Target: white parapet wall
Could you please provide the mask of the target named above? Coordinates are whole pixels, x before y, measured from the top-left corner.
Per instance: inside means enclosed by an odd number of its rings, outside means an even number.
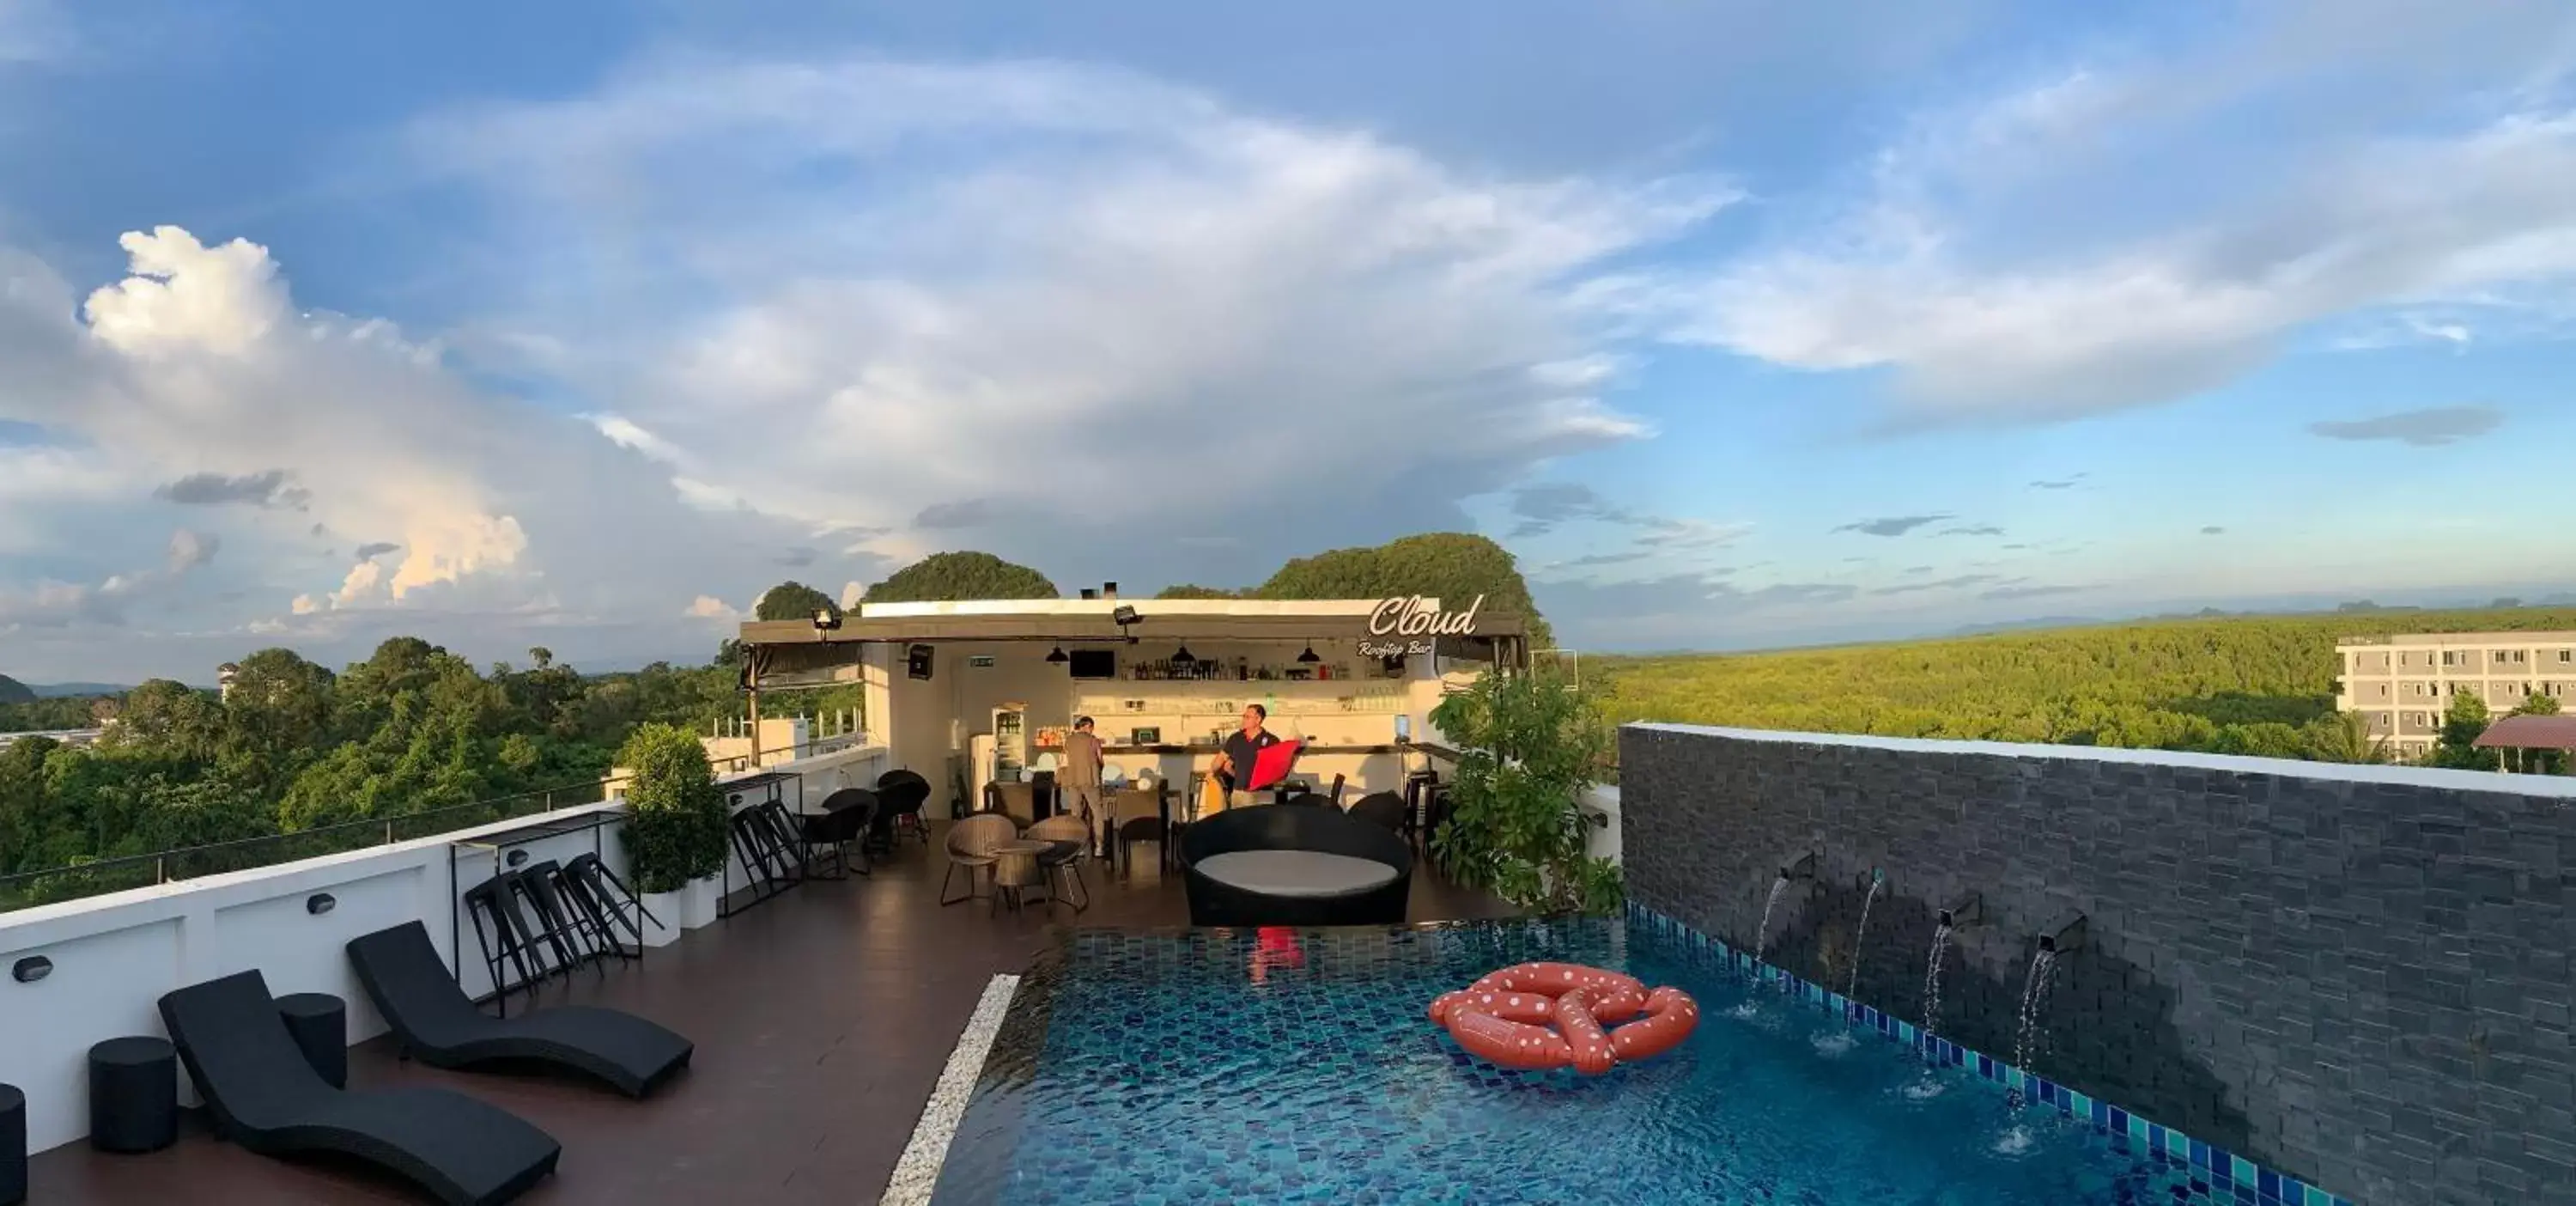
[[[98,1041],[129,1035],[164,1035],[157,1000],[170,990],[244,970],[259,969],[273,994],[323,991],[345,999],[351,1042],[372,1038],[385,1029],[350,970],[342,947],[351,938],[420,918],[443,955],[454,956],[456,935],[462,935],[461,983],[476,996],[491,988],[455,894],[492,874],[492,854],[456,844],[549,820],[623,810],[609,802],[396,844],[0,913],[0,967],[37,955],[52,961],[51,973],[32,984],[0,979],[0,1081],[19,1086],[27,1096],[29,1144],[36,1151],[84,1137],[87,1126],[86,1051]],[[563,859],[594,848],[588,832],[547,838],[524,847],[532,860]],[[605,860],[622,872],[624,854],[611,829],[598,839]],[[332,898],[327,911],[313,912],[320,894]]]
[[[624,812],[620,799],[393,844],[0,913],[0,969],[37,955],[51,962],[51,973],[31,984],[0,977],[0,1080],[26,1092],[30,1149],[41,1150],[85,1137],[87,1126],[86,1052],[96,1042],[128,1035],[164,1035],[156,1002],[170,990],[248,969],[259,969],[273,994],[322,991],[347,1001],[350,1042],[362,1042],[386,1030],[349,968],[343,946],[352,938],[418,918],[469,994],[480,997],[493,988],[460,894],[492,876],[512,851],[524,851],[529,864],[595,851],[623,878],[627,863],[615,823],[530,841],[504,850],[480,842],[534,825]],[[872,785],[885,764],[882,746],[850,746],[764,769],[798,774],[782,793],[789,808],[817,807],[832,790]],[[734,887],[747,883],[738,860],[728,857]],[[331,897],[328,909],[313,911],[320,894]],[[745,804],[767,799],[765,792],[748,792]]]

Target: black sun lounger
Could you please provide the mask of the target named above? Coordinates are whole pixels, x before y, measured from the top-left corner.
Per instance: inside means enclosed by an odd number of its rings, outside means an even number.
[[[193,1082],[210,1107],[222,1136],[260,1154],[335,1153],[375,1164],[427,1188],[445,1202],[460,1205],[507,1203],[554,1171],[561,1149],[555,1139],[514,1115],[473,1098],[430,1087],[346,1092],[332,1087],[314,1071],[290,1034],[259,972],[254,969],[174,991],[159,999],[161,1017]]]
[[[493,1060],[526,1060],[565,1066],[596,1076],[631,1097],[643,1097],[687,1064],[693,1052],[692,1042],[644,1018],[608,1008],[545,1007],[514,1018],[494,1018],[477,1008],[454,981],[421,922],[415,921],[350,940],[346,948],[357,976],[407,1054],[435,1067],[456,1068]]]

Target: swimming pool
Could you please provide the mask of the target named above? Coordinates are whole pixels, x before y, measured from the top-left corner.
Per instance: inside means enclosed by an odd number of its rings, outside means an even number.
[[[1391,930],[1077,932],[1024,979],[947,1155],[933,1203],[1470,1203],[1595,1201],[1963,1206],[2206,1203],[2184,1169],[2128,1154],[2117,1141],[2042,1108],[2013,1113],[1994,1087],[1957,1068],[1933,1072],[1906,1050],[1691,956],[1671,939],[1612,920],[1464,924]],[[1423,1013],[1429,999],[1497,967],[1536,958],[1592,963],[1687,989],[1703,1007],[1700,1030],[1674,1054],[1599,1077],[1500,1071],[1467,1057]]]

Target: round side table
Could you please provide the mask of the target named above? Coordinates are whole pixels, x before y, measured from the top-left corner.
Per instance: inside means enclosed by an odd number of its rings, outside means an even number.
[[[1006,895],[1015,912],[1024,906],[1024,889],[1040,886],[1043,880],[1038,857],[1050,848],[1047,842],[1020,840],[997,844],[992,850],[997,859],[994,868],[994,897],[989,909],[998,909]]]
[[[26,1147],[26,1115],[24,1093],[15,1086],[0,1083],[0,1206],[13,1206],[24,1201],[27,1193],[28,1154]]]
[[[177,1064],[174,1047],[164,1038],[127,1037],[103,1041],[91,1047],[88,1059],[90,1102],[90,1143],[97,1150],[140,1154],[169,1146],[177,1138]]]
[[[347,1082],[347,1056],[345,1002],[336,995],[321,993],[298,993],[279,998],[277,1004],[287,1028],[314,1071],[333,1087],[345,1089]]]

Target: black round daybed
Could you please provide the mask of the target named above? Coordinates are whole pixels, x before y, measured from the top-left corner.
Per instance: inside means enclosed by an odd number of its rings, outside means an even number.
[[[1414,857],[1409,845],[1395,834],[1332,808],[1269,805],[1230,809],[1192,824],[1181,833],[1179,849],[1193,925],[1238,927],[1402,924],[1406,915]]]

